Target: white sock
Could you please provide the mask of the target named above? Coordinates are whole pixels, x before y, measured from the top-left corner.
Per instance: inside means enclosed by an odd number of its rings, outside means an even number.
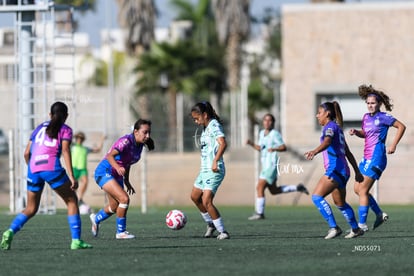
[[[212,219],[208,213],[208,212],[204,213],[200,213],[205,222],[209,224],[212,223]]]
[[[259,214],[264,214],[265,202],[265,197],[260,197],[262,198],[256,198],[256,213]]]
[[[285,186],[280,186],[282,193],[286,193],[293,192],[297,191],[297,186],[295,185],[283,185]]]
[[[224,225],[221,217],[218,218],[214,220],[213,221],[215,228],[216,226],[217,231],[221,233],[225,231]]]

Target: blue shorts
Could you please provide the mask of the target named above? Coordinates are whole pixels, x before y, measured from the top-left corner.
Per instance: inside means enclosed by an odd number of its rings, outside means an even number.
[[[385,169],[387,164],[387,160],[386,156],[384,157],[378,158],[374,158],[370,160],[368,160],[364,158],[362,159],[359,165],[360,172],[364,175],[369,177],[375,180],[378,180],[382,174]]]
[[[95,175],[94,177],[96,182],[101,189],[102,189],[105,184],[109,181],[113,179],[123,188],[124,188],[123,182],[123,178],[121,177],[114,177],[111,173],[111,169],[103,166],[99,166],[99,164],[95,171]]]
[[[268,185],[273,185],[277,179],[278,174],[277,174],[278,172],[277,168],[265,168],[261,170],[259,177],[259,179],[265,179]]]
[[[325,175],[332,179],[337,183],[339,188],[345,188],[348,181],[350,177],[349,173],[346,173],[346,171],[340,171],[333,169],[332,169],[325,172]]]
[[[219,170],[221,171],[217,173],[211,172],[200,172],[194,183],[194,187],[195,187],[204,191],[205,190],[210,190],[215,194],[221,184],[223,180],[225,175],[225,171],[223,170]]]
[[[27,190],[33,192],[37,192],[42,191],[46,181],[53,190],[61,186],[65,183],[69,181],[69,178],[66,173],[65,169],[62,168],[58,170],[54,171],[44,171],[32,173],[29,166],[27,180]]]

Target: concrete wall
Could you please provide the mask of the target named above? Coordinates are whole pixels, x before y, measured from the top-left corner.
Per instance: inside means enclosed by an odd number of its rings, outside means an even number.
[[[315,127],[316,101],[316,93],[321,90],[357,92],[357,87],[362,84],[370,84],[386,92],[394,102],[394,109],[391,114],[407,125],[407,130],[394,155],[389,156],[388,167],[380,181],[380,197],[385,203],[414,203],[414,190],[411,185],[414,174],[413,166],[410,159],[413,155],[414,132],[413,128],[414,120],[411,109],[414,98],[412,91],[414,84],[414,3],[386,2],[388,3],[355,3],[288,5],[282,7],[283,27],[283,94],[282,98],[283,114],[283,134],[288,143],[303,151],[316,147],[319,142],[320,131]],[[358,161],[362,156],[363,140],[347,135],[346,138]],[[395,130],[389,130],[388,143],[394,138]],[[317,182],[316,178],[311,181]]]

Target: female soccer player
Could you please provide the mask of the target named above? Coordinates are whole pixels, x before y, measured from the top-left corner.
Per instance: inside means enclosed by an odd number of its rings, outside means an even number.
[[[92,234],[97,237],[100,223],[116,213],[116,224],[117,226],[116,239],[132,239],[136,237],[126,230],[126,221],[127,211],[129,204],[129,194],[134,194],[135,191],[129,180],[130,166],[140,160],[144,144],[150,150],[154,150],[154,141],[150,138],[152,121],[140,119],[134,125],[134,129],[132,133],[123,136],[114,143],[103,159],[98,165],[95,171],[95,179],[100,188],[106,192],[109,203],[96,214],[93,213],[89,216],[92,224]],[[124,191],[124,183],[127,189]]]
[[[373,210],[376,215],[376,219],[372,228],[375,229],[388,219],[388,215],[382,211],[375,199],[369,192],[375,181],[379,179],[387,164],[387,158],[386,153],[393,154],[396,150],[397,145],[402,137],[406,129],[405,125],[389,114],[379,111],[383,103],[387,111],[391,111],[393,107],[388,96],[383,92],[375,89],[371,86],[361,85],[359,88],[359,95],[367,103],[368,113],[364,114],[362,121],[362,130],[350,129],[349,134],[365,139],[364,156],[359,166],[359,168],[364,177],[363,182],[355,182],[354,189],[355,193],[359,196],[359,227],[368,232],[368,227],[366,223],[368,214],[369,206]],[[395,137],[387,151],[385,146],[388,130],[391,125],[397,129]]]
[[[252,220],[257,220],[264,219],[265,201],[265,197],[264,192],[267,187],[272,195],[297,191],[310,194],[303,184],[293,185],[287,185],[277,186],[278,168],[278,156],[277,152],[281,152],[286,151],[286,147],[281,135],[278,131],[274,129],[275,119],[273,115],[268,113],[263,118],[262,124],[263,128],[259,133],[259,140],[257,144],[250,140],[246,141],[248,145],[261,152],[261,170],[256,188],[255,214],[254,214],[247,219]]]
[[[191,194],[191,199],[200,211],[202,217],[207,224],[207,230],[204,237],[208,238],[212,237],[215,230],[219,232],[217,239],[220,240],[229,239],[230,235],[225,229],[222,219],[219,212],[213,203],[214,197],[225,176],[225,167],[223,157],[224,152],[227,146],[221,122],[219,117],[209,102],[199,102],[191,110],[191,116],[196,124],[204,127],[200,138],[201,156],[201,166],[199,174],[195,181]]]
[[[325,220],[327,221],[330,228],[324,239],[331,239],[341,235],[342,231],[337,224],[330,205],[324,198],[331,193],[334,203],[344,216],[351,227],[351,232],[344,238],[352,238],[363,235],[364,231],[359,228],[352,208],[346,201],[346,185],[350,175],[350,171],[346,159],[347,158],[351,164],[355,172],[356,181],[362,180],[362,176],[358,168],[355,158],[348,148],[342,129],[342,113],[339,104],[335,102],[326,102],[320,105],[316,116],[320,125],[323,126],[322,135],[320,139],[321,143],[318,147],[311,151],[306,152],[305,156],[308,160],[312,160],[315,155],[322,152],[326,172],[320,179],[312,195],[312,200]]]
[[[1,245],[2,249],[6,250],[10,249],[13,236],[23,227],[25,223],[37,213],[39,206],[43,189],[46,181],[50,185],[53,190],[60,196],[67,205],[68,218],[72,239],[70,249],[84,249],[93,247],[80,239],[81,233],[81,219],[79,213],[77,197],[75,191],[78,185],[74,178],[72,168],[70,146],[72,139],[72,129],[65,122],[68,116],[68,108],[63,102],[55,102],[51,107],[50,116],[51,120],[41,124],[34,130],[26,147],[24,154],[25,160],[28,166],[27,183],[27,205],[25,209],[15,217],[10,226],[3,234]],[[66,171],[62,166],[60,160],[62,154],[66,167]]]
[[[75,134],[75,142],[71,149],[72,161],[74,176],[79,183],[78,193],[80,214],[87,214],[84,210],[88,210],[89,206],[84,202],[83,197],[85,193],[88,186],[88,176],[87,161],[87,157],[89,153],[97,153],[101,151],[105,137],[106,136],[102,136],[100,143],[97,147],[92,147],[94,148],[84,146],[83,144],[86,138],[85,134],[83,132],[79,132]]]

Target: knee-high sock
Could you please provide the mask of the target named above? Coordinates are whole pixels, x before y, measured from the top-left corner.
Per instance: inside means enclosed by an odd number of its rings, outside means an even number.
[[[126,231],[126,217],[118,217],[116,218],[117,228],[117,233],[121,233]]]
[[[262,198],[256,198],[256,203],[255,210],[257,214],[264,214],[265,204],[265,197],[260,197]]]
[[[371,194],[369,194],[369,205],[373,211],[377,216],[382,214],[382,211],[377,202]]]
[[[114,214],[112,213],[108,214],[103,210],[105,209],[100,209],[96,215],[95,222],[96,223],[98,224],[103,221],[110,217],[110,216]]]
[[[359,216],[359,223],[364,224],[366,224],[369,208],[369,206],[361,206],[363,205],[359,206],[358,210]]]
[[[208,213],[208,212],[204,213],[200,213],[204,221],[208,224],[214,223],[213,222],[211,217]]]
[[[70,228],[72,239],[80,239],[81,233],[81,219],[79,214],[75,214],[77,215],[72,215],[68,216],[68,221]]]
[[[221,233],[225,231],[225,229],[222,218],[220,217],[214,220],[213,221],[215,228],[216,226],[217,231]]]
[[[297,185],[284,185],[280,186],[282,193],[288,193],[297,191]]]
[[[312,195],[312,200],[315,205],[318,209],[322,216],[327,222],[330,228],[334,228],[337,226],[335,218],[334,218],[332,210],[329,204],[322,196],[316,195]]]
[[[341,212],[352,229],[354,229],[358,228],[358,224],[355,218],[355,214],[351,206],[347,203],[345,203],[345,205],[341,207],[339,206],[336,207],[341,211]]]
[[[10,229],[14,232],[12,233],[17,233],[24,225],[29,219],[25,214],[21,213],[19,213],[14,219],[11,224],[10,227]]]

